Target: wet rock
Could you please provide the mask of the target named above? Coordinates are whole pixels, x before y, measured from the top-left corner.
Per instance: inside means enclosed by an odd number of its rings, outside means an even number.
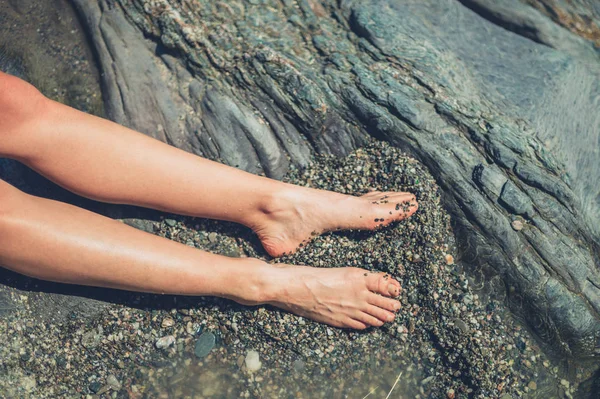
[[[261,367],[262,365],[259,354],[257,351],[252,350],[247,352],[247,354],[245,358],[245,365],[247,370],[251,372],[258,371]]]
[[[426,378],[422,380],[421,380],[420,384],[424,386],[425,385],[427,385],[435,379],[435,376],[430,376]]]
[[[293,362],[293,366],[294,370],[295,371],[299,373],[303,371],[304,371],[306,365],[304,361],[299,359],[298,359]]]
[[[213,333],[209,332],[203,332],[200,336],[196,342],[195,346],[194,353],[197,357],[201,359],[207,356],[216,345],[216,337]]]

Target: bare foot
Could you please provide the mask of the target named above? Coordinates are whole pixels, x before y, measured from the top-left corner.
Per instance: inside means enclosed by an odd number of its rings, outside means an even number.
[[[267,252],[272,256],[276,257],[292,253],[307,243],[316,236],[329,231],[347,229],[372,230],[409,217],[418,209],[414,194],[403,192],[379,192],[375,191],[359,197],[346,195],[327,191],[294,186],[289,186],[289,190],[284,190],[272,198],[262,212],[250,226],[257,234]]]
[[[390,297],[397,297],[401,291],[401,284],[384,273],[376,273],[357,268],[318,268],[303,266],[279,265],[269,265],[271,269],[266,272],[266,284],[263,292],[265,296],[261,302],[275,306],[310,319],[337,327],[359,329],[364,329],[370,326],[379,326],[394,320],[395,312],[400,309],[400,302]]]

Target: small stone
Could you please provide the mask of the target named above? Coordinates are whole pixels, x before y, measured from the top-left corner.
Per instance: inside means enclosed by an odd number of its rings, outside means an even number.
[[[519,220],[514,220],[511,224],[512,228],[516,231],[518,231],[522,230],[523,226],[523,223]]]
[[[561,385],[566,386],[564,387],[569,388],[570,384],[568,380],[564,379],[563,379],[560,381]]]
[[[305,362],[299,359],[298,359],[293,362],[293,367],[296,372],[302,372],[305,368]]]
[[[107,377],[107,383],[113,390],[118,391],[121,389],[121,384],[117,378],[113,375],[112,374]]]
[[[167,225],[171,227],[175,227],[177,223],[176,220],[172,219],[166,219],[164,220]]]
[[[450,399],[454,399],[455,397],[455,393],[454,389],[449,389],[446,393],[447,398]]]
[[[170,347],[171,345],[175,343],[175,337],[171,335],[170,335],[159,338],[156,342],[156,344],[155,344],[158,349],[162,349]]]
[[[420,384],[423,386],[427,385],[434,380],[435,376],[430,376],[422,380]]]
[[[464,334],[468,334],[470,331],[470,329],[466,323],[460,319],[454,319],[454,323],[457,328]]]
[[[22,389],[26,392],[30,392],[34,390],[37,386],[37,384],[36,379],[32,376],[26,376],[22,378],[21,377],[20,385]]]
[[[217,233],[213,232],[211,232],[210,234],[209,232],[208,238],[211,243],[215,243],[217,240]]]
[[[529,389],[533,390],[537,390],[537,385],[535,381],[530,381],[527,386]]]
[[[96,393],[99,392],[102,387],[102,384],[96,380],[89,385],[89,389],[92,393]]]
[[[205,332],[201,334],[196,343],[194,352],[197,357],[201,359],[207,356],[210,352],[216,345],[216,337],[213,333],[209,332]]]
[[[454,263],[454,257],[452,255],[448,254],[445,255],[446,264],[449,265],[453,265]]]
[[[245,360],[246,369],[249,371],[253,372],[258,370],[261,368],[262,364],[260,360],[259,354],[257,351],[251,350],[247,353]]]
[[[236,333],[238,333],[239,329],[238,324],[235,322],[234,321],[231,325],[232,330]]]
[[[162,328],[167,328],[172,326],[176,323],[175,322],[172,318],[168,317],[166,317],[162,322],[161,324]]]

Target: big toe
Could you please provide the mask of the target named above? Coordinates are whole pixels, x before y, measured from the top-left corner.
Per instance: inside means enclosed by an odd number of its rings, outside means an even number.
[[[385,296],[392,297],[396,297],[400,295],[401,290],[401,286],[399,282],[390,277],[390,275],[386,273],[374,273],[367,276],[367,288],[371,291]]]

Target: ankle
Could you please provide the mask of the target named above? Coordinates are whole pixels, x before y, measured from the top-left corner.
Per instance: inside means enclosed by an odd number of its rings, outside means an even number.
[[[248,223],[243,223],[254,230],[268,222],[297,217],[299,217],[299,203],[302,197],[299,193],[300,187],[290,185],[278,182],[276,187],[263,195],[260,201],[258,201],[254,210],[248,213]]]
[[[235,281],[230,285],[231,291],[223,296],[241,304],[253,306],[270,303],[276,294],[273,282],[273,277],[274,266],[262,260],[254,258],[244,258],[238,260],[244,263],[243,266],[236,275]]]

